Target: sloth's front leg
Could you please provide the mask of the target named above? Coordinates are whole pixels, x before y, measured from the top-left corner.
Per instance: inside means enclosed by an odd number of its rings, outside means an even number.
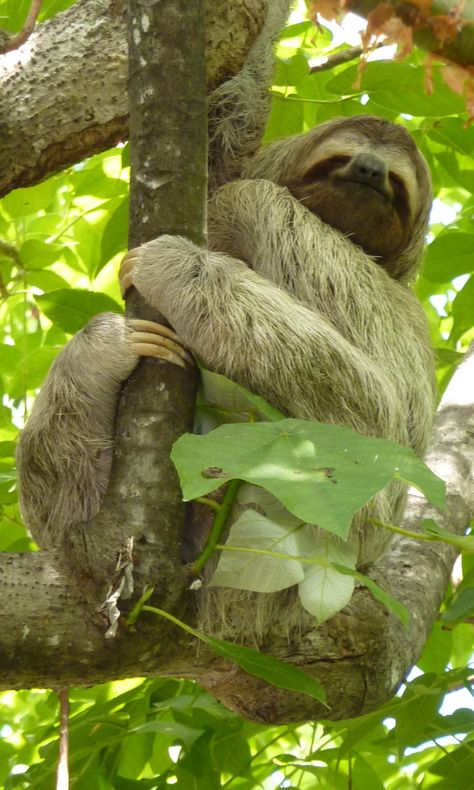
[[[128,320],[114,313],[97,315],[70,341],[56,359],[37,399],[19,441],[17,451],[21,509],[26,523],[39,545],[46,548],[60,544],[67,532],[80,522],[86,521],[99,511],[108,482],[112,457],[114,421],[121,383],[130,375],[141,357],[160,358],[183,367],[194,360],[179,343],[173,331],[152,322],[136,319]]]
[[[193,364],[193,359],[181,342],[175,331],[166,326],[150,321],[138,319],[131,319],[127,322],[133,330],[133,350],[139,355],[160,358],[178,365],[184,368],[186,363]],[[133,285],[133,270],[140,256],[140,248],[134,248],[127,253],[122,261],[119,272],[119,280],[123,299]]]

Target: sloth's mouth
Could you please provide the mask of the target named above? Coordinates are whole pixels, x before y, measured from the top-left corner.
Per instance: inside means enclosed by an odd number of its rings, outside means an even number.
[[[368,189],[369,193],[374,193],[381,197],[386,201],[389,201],[391,197],[386,187],[382,185],[374,185],[370,184],[365,181],[356,179],[342,178],[338,178],[337,182],[342,185],[346,184],[357,187],[362,188],[364,191]]]

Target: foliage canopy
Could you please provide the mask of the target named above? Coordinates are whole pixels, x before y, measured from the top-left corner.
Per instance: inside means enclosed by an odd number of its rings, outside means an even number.
[[[467,690],[473,633],[466,622],[474,613],[474,560],[467,555],[462,561],[464,580],[451,591],[413,677],[398,697],[379,710],[354,721],[275,727],[253,725],[231,713],[190,682],[166,680],[123,681],[71,692],[71,771],[75,788],[160,788],[172,783],[183,788],[254,787],[391,788],[472,787],[474,706]],[[127,146],[100,154],[34,187],[13,192],[0,201],[0,392],[0,550],[25,552],[34,548],[20,521],[14,486],[13,450],[16,434],[54,357],[73,332],[102,310],[122,311],[115,267],[127,244]],[[416,50],[403,62],[384,60],[369,63],[357,88],[354,63],[311,74],[307,64],[332,46],[328,28],[317,34],[310,22],[296,22],[283,33],[280,42],[273,108],[266,134],[266,140],[301,132],[336,115],[377,114],[407,126],[431,166],[436,197],[424,270],[415,288],[428,316],[438,361],[438,377],[441,391],[474,333],[474,232],[472,223],[474,183],[474,127],[467,127],[463,100],[448,89],[434,66],[434,94],[424,93],[423,55]],[[48,788],[52,785],[57,753],[58,714],[56,694],[48,691],[0,693],[0,781],[5,787]],[[0,20],[10,31],[20,28],[29,0],[0,2]],[[44,3],[43,19],[70,4],[63,0]]]

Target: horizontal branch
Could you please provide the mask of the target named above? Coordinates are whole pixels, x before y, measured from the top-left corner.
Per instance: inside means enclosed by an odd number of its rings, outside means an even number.
[[[465,2],[455,3],[450,0],[434,0],[424,6],[419,1],[401,0],[384,0],[384,4],[392,6],[397,16],[408,26],[413,29],[413,40],[419,47],[463,66],[474,66],[474,0],[465,0]],[[362,16],[366,17],[380,5],[380,0],[349,0],[345,5],[345,11],[351,11]]]
[[[72,7],[36,28],[24,45],[0,59],[0,196],[18,187],[31,185],[51,174],[116,144],[128,136],[127,75],[127,55],[123,0],[79,0]],[[264,21],[267,0],[214,0],[207,4],[207,74],[210,91],[240,70],[247,54]],[[431,51],[440,51],[455,62],[468,65],[474,63],[474,0],[468,0],[463,9],[463,15],[470,23],[460,30],[454,41],[440,45],[431,28],[419,29],[415,35],[416,43]],[[350,9],[365,15],[378,3],[373,0],[350,0]],[[408,23],[416,7],[409,3],[391,1]],[[448,12],[449,0],[437,0],[433,7],[439,13]]]
[[[126,138],[128,133],[127,68],[127,48],[124,0],[79,0],[72,7],[36,28],[27,41],[18,49],[0,58],[0,196],[17,187],[31,185],[51,174],[109,147]],[[264,21],[266,0],[214,0],[207,4],[207,77],[210,90],[240,70],[247,54]]]
[[[78,685],[137,675],[174,675],[195,678],[225,703],[251,719],[267,722],[299,721],[329,715],[313,699],[270,687],[201,647],[198,651],[193,638],[174,629],[172,639],[164,637],[170,627],[151,614],[142,614],[133,633],[121,624],[114,640],[104,639],[105,627],[88,617],[82,592],[54,551],[31,554],[0,554],[0,574],[3,604],[0,613],[0,688]],[[411,618],[407,629],[363,588],[357,588],[350,605],[318,629],[307,630],[296,645],[282,637],[265,646],[267,651],[276,657],[296,663],[326,685],[331,717],[335,719],[358,715],[378,706],[391,696],[421,652],[444,595],[455,554],[451,547],[398,538],[374,569],[372,577],[408,608]],[[465,531],[474,512],[474,446],[474,396],[469,384],[474,374],[474,347],[448,388],[438,413],[428,460],[430,467],[448,483],[448,511],[434,516],[441,525],[459,534]],[[422,518],[433,517],[433,509],[418,492],[411,494],[404,527],[413,531]],[[193,616],[188,612],[187,621],[193,624]]]

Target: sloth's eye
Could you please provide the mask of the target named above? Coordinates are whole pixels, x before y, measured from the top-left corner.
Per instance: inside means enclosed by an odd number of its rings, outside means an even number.
[[[392,171],[389,171],[389,180],[394,192],[398,194],[406,192],[405,185],[403,179]]]
[[[351,157],[346,155],[338,155],[331,157],[326,161],[328,165],[332,169],[336,169],[345,165],[350,161]]]
[[[351,159],[351,157],[346,155],[335,155],[322,160],[314,165],[307,173],[305,177],[308,180],[314,180],[321,179],[326,177],[339,168],[347,164]]]

